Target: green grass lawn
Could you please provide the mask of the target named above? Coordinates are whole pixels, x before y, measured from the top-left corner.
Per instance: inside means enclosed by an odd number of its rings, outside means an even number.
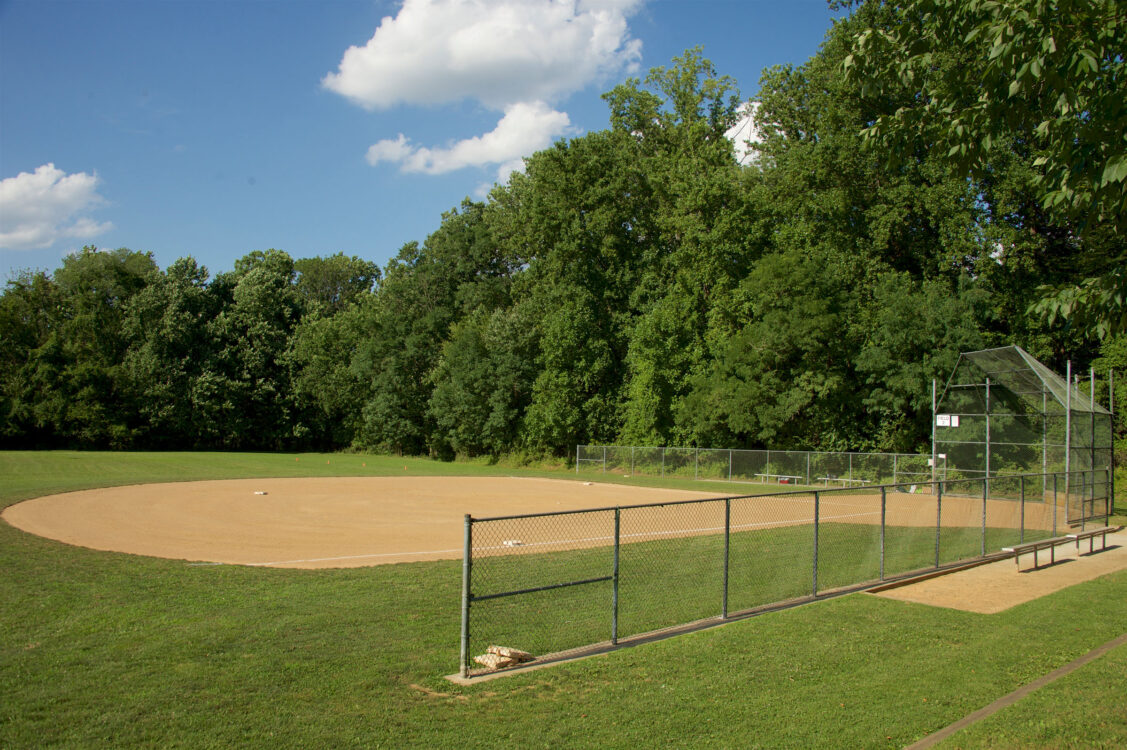
[[[932,732],[1115,637],[1127,627],[1127,572],[1104,577],[998,614],[982,615],[893,601],[859,593],[597,657],[463,688],[442,679],[458,662],[460,562],[441,562],[316,571],[210,566],[82,549],[28,535],[0,523],[0,747],[495,747],[900,747]],[[567,477],[567,473],[358,455],[145,454],[0,452],[0,505],[60,490],[128,483],[233,477],[392,473],[435,474],[531,473]],[[1127,746],[1125,650],[1119,649],[998,715],[991,721],[953,738],[950,747]]]

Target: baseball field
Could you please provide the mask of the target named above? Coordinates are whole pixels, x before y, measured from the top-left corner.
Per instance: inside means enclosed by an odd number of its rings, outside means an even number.
[[[588,484],[565,472],[358,455],[0,453],[0,566],[0,747],[90,746],[279,747],[488,747],[492,746],[619,747],[644,743],[686,747],[899,747],[912,743],[1124,633],[1127,616],[1127,572],[1108,573],[989,613],[857,593],[692,634],[465,688],[442,680],[458,663],[461,515],[492,515],[735,494],[747,489],[655,481]],[[946,741],[945,747],[1119,747],[1127,743],[1127,648],[1120,647]]]

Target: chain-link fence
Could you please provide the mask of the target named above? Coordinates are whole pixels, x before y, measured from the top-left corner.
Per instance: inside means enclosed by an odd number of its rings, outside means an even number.
[[[592,471],[630,476],[674,477],[704,480],[767,484],[843,487],[930,481],[936,478],[932,473],[930,456],[913,454],[683,448],[679,447],[657,447],[578,445],[576,449],[576,472]]]
[[[507,665],[499,654],[491,663],[486,652],[514,649],[544,661],[572,650],[606,646],[711,618],[727,618],[791,600],[799,600],[986,556],[1006,546],[1064,533],[1069,503],[1090,502],[1088,517],[1110,514],[1107,471],[1078,472],[845,487],[492,518],[466,518],[463,576],[461,675],[474,676]],[[1080,494],[1080,500],[1065,495],[1066,486]]]

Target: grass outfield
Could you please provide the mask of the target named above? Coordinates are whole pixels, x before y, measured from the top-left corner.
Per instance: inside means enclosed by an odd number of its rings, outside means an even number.
[[[930,733],[1121,634],[1127,626],[1127,573],[1106,576],[995,615],[978,615],[856,594],[594,658],[460,689],[439,677],[457,668],[460,562],[441,562],[316,571],[201,565],[75,548],[0,526],[0,746],[314,747],[319,746],[420,747],[627,747],[644,743],[683,747],[900,747]],[[22,453],[0,453],[0,506],[50,492],[127,483],[234,477],[396,473],[437,474],[545,474],[469,464],[345,455]],[[949,747],[1127,746],[1127,655],[1122,647],[949,741]]]

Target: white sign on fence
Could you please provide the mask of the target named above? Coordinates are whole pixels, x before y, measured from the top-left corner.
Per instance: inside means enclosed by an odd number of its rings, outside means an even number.
[[[936,427],[959,427],[959,415],[942,414],[936,414]]]

